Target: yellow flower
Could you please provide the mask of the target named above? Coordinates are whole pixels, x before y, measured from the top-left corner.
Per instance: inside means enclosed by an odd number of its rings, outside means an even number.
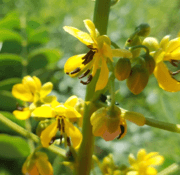
[[[30,117],[32,111],[37,107],[42,105],[43,104],[50,103],[54,100],[56,100],[56,97],[54,96],[47,96],[52,90],[53,86],[51,82],[45,83],[42,87],[41,82],[38,77],[32,76],[34,77],[29,76],[25,76],[23,79],[21,84],[17,84],[13,86],[12,91],[13,96],[25,102],[26,102],[26,107],[18,107],[18,110],[15,110],[13,113],[17,119],[24,120]]]
[[[130,154],[129,157],[129,162],[131,166],[132,171],[130,171],[126,174],[129,175],[155,175],[157,174],[157,170],[152,166],[156,165],[159,165],[163,163],[164,159],[164,157],[158,154],[160,153],[156,152],[151,152],[147,154],[145,150],[146,149],[141,149],[138,151],[137,158],[136,160],[133,154]]]
[[[178,66],[174,63],[178,62],[179,59],[180,61],[180,37],[170,40],[169,41],[170,36],[165,36],[161,41],[159,45],[160,48],[155,52],[154,57],[154,58],[156,62],[156,66],[154,72],[154,74],[157,80],[160,87],[165,90],[171,92],[175,92],[180,91],[180,82],[178,82],[174,77],[173,79],[173,75],[179,73],[179,71],[172,73],[174,72],[169,71],[165,64],[165,61],[169,61],[170,62],[176,67]]]
[[[51,118],[55,118],[56,120],[45,129],[41,132],[41,137],[40,135],[41,142],[44,147],[48,147],[49,145],[53,143],[56,138],[55,136],[58,130],[62,133],[61,134],[60,140],[63,137],[67,139],[65,141],[69,146],[71,141],[74,148],[76,149],[80,146],[82,139],[82,135],[80,131],[73,124],[69,122],[69,119],[74,118],[79,118],[82,116],[75,109],[74,107],[79,99],[75,96],[71,96],[64,104],[57,103],[51,103],[51,107],[50,105],[43,105],[40,107],[38,107],[33,111],[32,116],[39,117]]]
[[[109,107],[104,107],[99,109],[93,113],[90,119],[91,123],[93,127],[93,133],[95,136],[99,136],[103,138],[104,140],[109,141],[115,139],[116,137],[119,139],[124,137],[127,131],[127,127],[125,119],[121,116],[121,111],[119,107],[114,106],[114,111],[111,111]]]
[[[78,39],[87,46],[90,50],[87,54],[82,54],[73,56],[68,59],[65,65],[64,69],[65,73],[72,77],[76,77],[79,76],[79,79],[86,77],[89,73],[89,75],[86,82],[85,82],[81,80],[81,83],[86,85],[86,84],[90,83],[92,79],[95,75],[98,69],[101,69],[99,77],[96,86],[95,91],[103,89],[107,84],[108,80],[109,72],[109,70],[107,66],[107,61],[113,61],[112,56],[121,57],[131,58],[132,56],[131,52],[121,49],[111,49],[110,44],[111,46],[111,42],[108,36],[104,35],[99,35],[99,33],[95,27],[94,23],[90,20],[86,19],[85,21],[84,19],[85,27],[86,27],[90,34],[84,32],[77,29],[77,28],[66,26],[65,25],[64,30]]]
[[[23,165],[22,170],[23,174],[28,175],[53,175],[53,170],[52,166],[48,160],[48,158],[46,154],[42,152],[36,152],[34,153],[28,157]]]

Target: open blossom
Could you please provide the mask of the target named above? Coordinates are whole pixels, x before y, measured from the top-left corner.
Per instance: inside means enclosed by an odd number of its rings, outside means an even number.
[[[104,35],[100,35],[93,22],[92,21],[87,19],[88,20],[84,20],[85,26],[89,32],[90,34],[87,33],[79,30],[77,28],[66,26],[65,25],[64,30],[78,39],[87,46],[90,50],[87,54],[82,54],[73,56],[68,59],[64,67],[64,69],[65,73],[72,77],[77,77],[78,75],[79,79],[81,79],[87,76],[88,75],[87,81],[83,81],[81,80],[81,83],[86,85],[86,84],[90,83],[92,79],[95,75],[98,69],[100,69],[100,73],[96,86],[95,91],[103,89],[107,84],[108,81],[109,71],[107,64],[108,60],[109,61],[113,62],[112,56],[121,57],[126,57],[131,58],[132,56],[131,52],[128,51],[123,49],[111,49],[110,44],[111,46],[111,42],[108,36]]]
[[[180,59],[180,37],[170,40],[170,36],[168,35],[169,36],[165,36],[161,41],[159,45],[159,47],[154,54],[154,58],[156,62],[156,66],[154,72],[154,74],[157,80],[160,87],[165,90],[171,92],[175,92],[180,91],[180,82],[176,80],[173,76],[179,73],[179,70],[175,72],[173,72],[169,71],[165,63],[165,62],[169,61],[168,62],[172,63],[172,65],[176,67],[178,66],[177,64]]]
[[[47,96],[52,90],[53,86],[51,82],[49,82],[45,83],[42,87],[41,81],[36,76],[30,77],[32,76],[25,76],[22,81],[22,83],[14,85],[12,89],[12,92],[13,96],[25,102],[25,106],[23,107],[18,107],[18,110],[13,111],[13,113],[17,119],[24,120],[30,117],[32,111],[37,107],[43,104],[50,103],[55,100],[56,100],[56,97],[54,96]]]
[[[82,135],[78,128],[73,125],[69,120],[69,119],[73,118],[80,118],[81,114],[77,112],[75,108],[74,108],[78,100],[79,99],[75,96],[71,96],[64,104],[57,103],[51,103],[51,105],[43,105],[40,107],[38,107],[33,111],[32,116],[36,117],[51,118],[55,118],[56,120],[45,129],[41,132],[41,137],[40,135],[41,142],[44,147],[47,147],[54,142],[56,134],[59,130],[61,134],[60,140],[63,137],[68,139],[64,142],[67,142],[67,144],[71,144],[72,142],[72,146],[76,149],[80,146],[82,139]]]
[[[129,162],[131,166],[132,171],[130,171],[126,174],[129,175],[155,175],[157,174],[157,170],[152,166],[157,165],[159,165],[163,163],[164,159],[164,157],[158,154],[160,153],[156,152],[151,152],[147,154],[145,150],[146,149],[140,149],[137,154],[137,158],[136,160],[133,154],[130,154],[129,157]]]
[[[26,160],[23,165],[22,170],[23,174],[28,175],[53,175],[53,169],[51,164],[48,160],[48,158],[46,154],[42,152],[36,152],[32,154],[26,159]]]

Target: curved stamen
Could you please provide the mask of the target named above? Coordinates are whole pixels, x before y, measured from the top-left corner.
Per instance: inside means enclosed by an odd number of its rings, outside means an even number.
[[[173,66],[178,67],[179,61],[180,60],[170,60],[170,62]]]
[[[67,145],[70,146],[71,146],[71,142],[69,137],[67,137]]]
[[[89,74],[90,70],[89,68],[85,73],[78,77],[80,79],[84,78],[85,77]]]
[[[56,137],[52,137],[51,142],[50,140],[49,145],[53,144],[54,142],[57,138]]]
[[[62,128],[62,132],[65,133],[65,126],[64,119],[61,119]]]
[[[170,74],[173,75],[178,75],[176,74],[180,73],[180,70],[178,70],[174,72],[170,71]]]
[[[120,128],[121,132],[117,138],[118,139],[120,139],[123,134],[124,134],[125,130],[124,126],[122,125],[120,125]]]
[[[81,84],[86,85],[90,83],[93,77],[91,73],[88,77],[86,82],[85,82],[81,80],[80,83],[83,83]]]
[[[85,65],[87,64],[92,60],[95,53],[96,52],[91,50],[81,59],[85,60],[81,63]]]
[[[70,74],[74,74],[80,72],[81,68],[80,70],[80,67],[77,67],[77,68],[70,72]],[[67,73],[66,72],[66,74],[67,74]]]
[[[57,123],[57,127],[59,130],[60,132],[61,130],[61,125],[59,117],[57,120],[58,120]]]

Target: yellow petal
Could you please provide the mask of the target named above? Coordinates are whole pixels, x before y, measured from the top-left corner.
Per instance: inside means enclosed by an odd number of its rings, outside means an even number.
[[[82,135],[78,128],[77,128],[71,123],[66,120],[65,121],[65,131],[67,135],[68,136],[70,137],[74,148],[77,149],[78,149],[82,141]]]
[[[97,38],[98,48],[102,49],[100,48],[102,48],[104,43],[105,43],[110,46],[111,45],[111,41],[107,35],[102,35]]]
[[[42,87],[40,91],[40,97],[42,98],[46,96],[51,92],[53,88],[53,84],[50,82],[46,82],[48,83],[45,83]]]
[[[92,45],[93,43],[93,41],[90,35],[89,34],[79,30],[77,28],[66,26],[63,27],[64,30],[78,39],[83,43],[88,46],[88,45]]]
[[[34,166],[30,171],[25,173],[25,175],[27,174],[30,175],[39,175],[39,174],[38,170],[36,166]]]
[[[86,27],[90,34],[93,39],[97,38],[96,37],[96,31],[94,23],[90,20],[86,19],[87,20],[84,20],[85,27]]]
[[[32,112],[32,116],[35,117],[39,117],[50,118],[55,117],[56,114],[54,110],[52,110],[54,109],[49,106],[44,106],[46,105],[39,107],[38,107]]]
[[[134,165],[132,164],[136,163],[136,160],[133,154],[131,152],[128,157],[128,158],[130,165]]]
[[[42,85],[40,79],[38,77],[34,76],[33,77],[34,80],[38,91],[40,91]]]
[[[77,96],[73,95],[74,96],[69,97],[64,104],[65,106],[69,106],[74,107],[78,101],[78,100]]]
[[[57,122],[53,122],[52,124],[48,126],[45,130],[43,130],[40,137],[42,145],[44,146],[42,147],[48,147],[51,140],[56,134],[58,130],[57,127]]]
[[[60,116],[65,116],[65,113],[67,109],[68,108],[63,105],[59,105],[54,108],[56,112],[57,115]]]
[[[180,60],[180,47],[179,47],[175,49],[172,53],[165,55],[165,59],[163,60],[173,60],[171,59],[176,60]],[[168,57],[168,58],[167,59],[167,57]]]
[[[17,110],[13,111],[13,113],[17,119],[21,120],[25,120],[29,118],[31,116],[31,112],[27,109],[24,108],[23,111],[21,111]]]
[[[125,175],[141,175],[136,171],[131,171],[127,172],[127,174]]]
[[[171,92],[175,92],[180,91],[180,82],[179,82],[171,77],[171,76],[168,69],[167,69],[166,65],[162,62],[160,62],[160,63],[156,65],[154,72],[154,74],[157,80],[160,87],[165,90]]]
[[[53,175],[53,170],[52,166],[49,161],[40,157],[40,158],[37,159],[36,164],[37,167],[40,174],[41,175]]]
[[[104,56],[107,57],[113,62],[112,55],[113,57],[112,53],[112,50],[110,46],[105,42],[104,41],[102,51]]]
[[[34,92],[38,89],[37,88],[36,84],[34,80],[31,76],[25,76],[22,81],[23,85],[27,88],[33,93],[36,93]]]
[[[82,58],[87,54],[79,54],[81,55],[76,55],[69,58],[66,62],[64,66],[64,71],[65,73],[69,73],[73,71],[77,68],[81,68],[79,69],[83,70],[85,69],[85,65],[81,63],[83,62]],[[69,74],[69,76],[74,77],[76,77],[78,73],[74,73],[76,74]]]
[[[179,47],[180,47],[180,38],[176,38],[172,40],[168,43],[166,50],[167,53],[171,53],[172,52]]]
[[[81,114],[76,111],[75,108],[71,107],[72,106],[67,106],[67,108],[65,112],[65,116],[68,118],[80,118],[81,116]]]
[[[157,50],[154,54],[154,59],[156,62],[157,65],[158,63],[163,61],[164,59],[165,53],[161,48]]]
[[[44,97],[43,99],[41,99],[43,103],[48,103],[46,104],[51,103],[54,101],[57,101],[57,97],[55,96],[48,96]]]
[[[140,149],[137,154],[137,160],[139,161],[143,161],[146,155],[146,150],[144,149]]]
[[[149,175],[157,175],[157,170],[153,167],[147,167],[146,174]]]
[[[169,42],[170,36],[171,35],[167,35],[164,37],[163,38],[160,43],[160,49],[161,47],[164,51],[165,50]]]
[[[128,58],[132,58],[132,53],[129,51],[125,49],[112,49],[113,58],[114,57],[119,57]]]
[[[17,84],[13,86],[12,91],[13,96],[17,98],[18,99],[22,100],[23,101],[32,102],[33,100],[33,96],[31,92],[30,93],[29,89],[25,88],[26,87],[22,84]]]
[[[102,60],[101,70],[96,86],[95,91],[103,89],[107,84],[108,80],[109,72],[106,62],[103,58]]]
[[[155,156],[149,159],[148,162],[149,165],[161,165],[164,161],[164,157],[160,155],[156,156]]]
[[[99,62],[100,58],[99,53],[96,53],[94,57],[93,66],[92,73],[92,77],[94,77],[96,73],[98,68],[99,68]]]

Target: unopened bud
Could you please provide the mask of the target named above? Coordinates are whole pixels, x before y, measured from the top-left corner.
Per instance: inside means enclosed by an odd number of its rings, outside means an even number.
[[[130,76],[128,77],[127,82],[126,82],[129,89],[132,93],[136,95],[142,92],[142,91],[146,86],[148,82],[149,76],[148,70],[147,69],[142,67],[142,66],[138,64],[134,66],[131,70]]]
[[[120,81],[122,81],[128,78],[130,74],[131,70],[131,64],[129,59],[127,58],[120,58],[116,64],[115,69],[115,77]]]
[[[151,55],[145,55],[143,56],[145,61],[146,67],[149,73],[150,76],[153,72],[155,68],[155,63],[156,65],[155,61]]]
[[[157,39],[153,37],[148,37],[144,39],[142,44],[146,46],[146,48],[147,46],[150,52],[155,51],[159,49],[159,44]]]
[[[140,24],[137,28],[136,26],[135,30],[140,32],[137,33],[138,36],[147,37],[148,36],[150,32],[150,28],[149,24],[145,23]]]

